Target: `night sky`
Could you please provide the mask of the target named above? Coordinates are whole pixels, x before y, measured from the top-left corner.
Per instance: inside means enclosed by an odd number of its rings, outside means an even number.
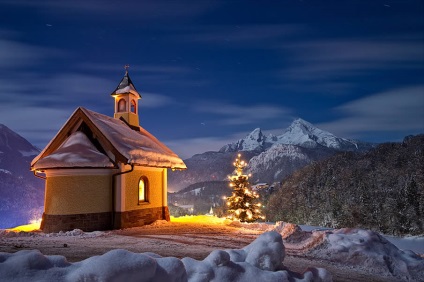
[[[298,116],[341,137],[373,142],[400,141],[405,135],[424,133],[424,2],[420,0],[379,1],[351,0],[235,1],[40,1],[0,0],[0,122],[17,132],[42,150],[78,106],[113,116],[113,99],[110,95],[125,74],[124,65],[129,64],[129,76],[143,97],[139,104],[140,124],[183,158],[209,150],[217,150],[222,146],[243,137],[259,126],[265,133],[280,134]]]

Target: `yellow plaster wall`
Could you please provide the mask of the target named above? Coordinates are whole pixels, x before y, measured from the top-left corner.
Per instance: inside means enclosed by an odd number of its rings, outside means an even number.
[[[163,207],[163,169],[142,169],[140,170],[135,170],[132,172],[124,175],[122,175],[126,177],[125,182],[125,189],[126,193],[125,204],[125,211],[133,210],[149,208],[159,207]],[[139,205],[138,198],[138,185],[139,181],[142,176],[148,179],[148,194],[147,196],[148,202],[140,203]]]
[[[118,119],[121,117],[122,117],[126,120],[128,124],[135,126],[139,126],[139,117],[138,115],[131,112],[119,112],[114,114],[114,118]]]
[[[81,176],[51,176],[46,179],[45,208],[45,213],[52,215],[60,215],[90,213],[107,212],[112,210],[111,175],[83,175]]]

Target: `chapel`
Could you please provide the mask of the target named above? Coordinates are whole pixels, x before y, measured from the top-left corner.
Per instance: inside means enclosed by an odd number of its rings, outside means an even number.
[[[41,228],[46,233],[80,229],[88,231],[117,229],[141,226],[159,220],[169,220],[169,212],[167,204],[167,177],[168,169],[177,170],[187,169],[185,163],[171,150],[145,129],[139,125],[139,112],[138,105],[141,98],[126,69],[125,75],[111,95],[114,102],[114,117],[107,116],[82,107],[77,108],[59,131],[38,156],[33,159],[31,166],[34,175],[45,179],[45,197]]]

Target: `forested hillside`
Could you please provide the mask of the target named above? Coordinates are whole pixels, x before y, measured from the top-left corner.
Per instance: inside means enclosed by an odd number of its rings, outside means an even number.
[[[267,219],[274,221],[281,220],[294,223],[333,227],[360,227],[374,230],[389,234],[401,235],[406,234],[424,234],[424,135],[406,137],[402,143],[384,143],[365,153],[342,152],[324,161],[314,163],[296,172],[284,180],[280,189],[271,195],[266,211]]]

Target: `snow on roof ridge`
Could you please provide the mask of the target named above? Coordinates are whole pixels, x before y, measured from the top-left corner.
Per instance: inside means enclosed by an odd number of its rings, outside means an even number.
[[[110,168],[115,166],[106,155],[105,155],[98,150],[84,133],[80,131],[76,131],[69,136],[54,152],[40,159],[34,166],[35,169],[61,168],[80,167],[101,168],[106,167]]]
[[[137,131],[131,128],[121,120],[110,117],[84,108],[82,109],[87,116],[121,154],[127,158],[129,164],[143,165],[157,167],[168,167],[173,168],[184,169],[187,167],[182,160],[174,152],[161,142],[149,132],[140,126]],[[111,130],[120,134],[110,134]]]

